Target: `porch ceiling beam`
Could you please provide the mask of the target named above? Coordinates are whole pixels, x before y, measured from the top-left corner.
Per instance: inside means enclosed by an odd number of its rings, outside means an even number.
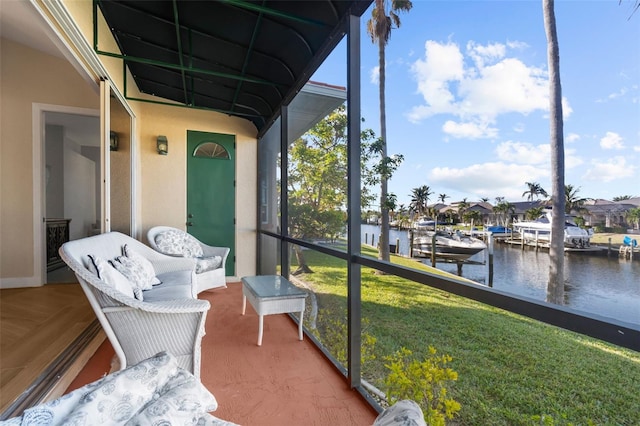
[[[232,80],[237,80],[270,86],[277,88],[281,86],[281,84],[266,80],[252,77],[245,77],[238,75],[219,72],[198,68],[176,64],[144,58],[120,54],[99,50],[95,52],[101,55],[122,59],[127,62],[132,62],[168,68],[172,69],[181,70],[224,78]]]
[[[246,70],[248,66],[259,30],[261,23],[263,14],[260,11],[256,18],[256,22],[253,28],[252,36],[246,53],[240,74],[242,76],[246,76]],[[231,104],[231,110],[233,111],[241,89],[242,85],[242,80],[237,85]],[[263,0],[263,4],[267,0]]]
[[[206,109],[231,115],[231,114],[236,115],[254,118],[262,118],[264,121],[264,115],[259,113],[258,111],[251,107],[243,104],[239,104],[239,107],[244,110],[253,111],[253,113],[243,113],[236,110],[232,111],[228,109],[214,108],[202,105],[198,105],[194,102],[187,104],[171,104],[177,106],[181,106],[194,107],[200,109]],[[181,88],[176,86],[170,86],[165,83],[159,82],[154,80],[141,78],[139,77],[140,80],[145,82],[146,84],[159,86],[160,89],[167,88],[174,90],[181,90]],[[224,100],[200,93],[197,93],[198,96],[218,101],[224,101]],[[154,96],[159,96],[154,93],[144,92],[143,93]]]
[[[210,33],[198,29],[181,26],[180,28],[184,30],[189,30],[193,34],[199,35],[205,37],[225,43],[233,47],[237,47],[247,49],[247,45],[240,44]],[[286,72],[293,82],[295,78],[293,71],[286,63],[270,54],[254,49],[253,52],[264,59],[277,63]],[[119,7],[123,7],[137,13],[144,14],[155,20],[171,25],[175,23],[156,15],[150,15],[146,12],[130,5],[131,4],[119,3]],[[94,31],[94,35],[95,39],[94,44],[97,53],[99,53],[97,47],[97,31]],[[101,4],[103,0],[94,0],[97,4]],[[125,33],[119,32],[120,35]]]
[[[177,0],[173,0],[173,7],[174,21],[176,36],[176,41],[178,48],[178,55],[181,69],[180,70],[181,74],[183,91],[184,97],[184,103],[188,105],[191,104],[187,92],[187,88],[185,72],[185,68],[183,59],[183,55],[181,38],[181,34],[179,20],[179,16],[177,4]]]
[[[243,0],[218,0],[222,3],[228,4],[247,10],[256,11],[262,14],[274,16],[303,24],[309,24],[327,28],[331,26],[322,22],[278,11],[274,9],[264,6],[264,1],[262,6],[247,2]]]

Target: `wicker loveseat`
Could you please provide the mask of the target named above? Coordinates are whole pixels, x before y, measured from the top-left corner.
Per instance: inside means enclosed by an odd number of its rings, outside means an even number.
[[[74,272],[113,347],[123,369],[163,351],[167,351],[175,356],[180,367],[199,377],[201,341],[205,333],[204,324],[210,305],[208,301],[197,299],[197,288],[195,280],[195,260],[163,255],[129,236],[116,232],[111,232],[64,243],[59,251],[61,258]],[[143,258],[146,267],[150,267],[154,280],[149,289],[139,291],[128,277],[113,266],[124,262],[123,249],[132,257]]]
[[[149,245],[154,249],[164,254],[172,256],[192,258],[196,261],[196,277],[198,293],[210,289],[222,287],[226,287],[226,276],[225,265],[230,249],[226,247],[216,247],[205,244],[186,232],[173,227],[163,226],[157,226],[150,229],[147,234]]]

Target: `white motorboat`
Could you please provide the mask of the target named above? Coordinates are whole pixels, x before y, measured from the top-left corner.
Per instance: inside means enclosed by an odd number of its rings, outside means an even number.
[[[414,238],[413,247],[414,253],[430,257],[433,250],[434,237],[435,235],[435,251],[436,257],[462,261],[478,253],[487,247],[483,241],[474,237],[464,235],[459,231],[452,232],[440,231],[430,231],[425,235]]]
[[[528,221],[514,222],[513,225],[514,230],[518,231],[523,239],[527,242],[538,241],[536,242],[550,243],[552,210],[547,208],[544,213],[537,219],[533,221]],[[564,237],[564,246],[570,248],[588,248],[590,245],[591,234],[586,230],[579,227],[574,221],[572,217],[567,215],[565,218]]]
[[[413,225],[414,229],[424,230],[427,229],[435,229],[436,224],[435,220],[432,220],[425,217],[422,217],[415,221]]]

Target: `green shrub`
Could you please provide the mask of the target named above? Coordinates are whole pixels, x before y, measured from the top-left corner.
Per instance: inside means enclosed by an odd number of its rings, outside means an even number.
[[[412,357],[412,352],[408,349],[403,347],[394,354],[384,358],[389,363],[384,366],[391,371],[385,379],[385,389],[389,404],[393,404],[399,400],[408,399],[416,401],[422,408],[426,423],[432,426],[444,426],[447,419],[452,419],[462,406],[452,398],[448,398],[446,385],[458,379],[457,372],[445,366],[453,359],[448,355],[438,355],[436,349],[430,346],[428,350],[428,354],[422,362]]]
[[[328,310],[323,309],[318,312],[318,328],[311,330],[312,334],[324,345],[334,358],[343,365],[346,365],[348,360],[347,353],[347,336],[348,328],[346,323],[347,313],[345,308],[339,315],[335,314]],[[368,333],[369,320],[366,318],[362,318],[361,349],[361,362],[363,366],[365,362],[375,359],[374,351],[376,338]]]

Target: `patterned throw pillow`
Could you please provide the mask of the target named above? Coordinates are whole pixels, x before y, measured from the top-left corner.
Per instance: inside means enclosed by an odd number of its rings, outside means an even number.
[[[214,256],[212,257],[208,257],[200,258],[196,259],[196,273],[201,273],[216,269],[220,267],[222,263],[222,259],[221,256]]]
[[[110,262],[116,270],[126,277],[131,283],[135,298],[143,301],[142,291],[152,288],[151,280],[154,276],[149,276],[141,265],[135,261],[125,256],[120,256],[110,261]]]
[[[177,230],[169,230],[159,233],[155,238],[155,242],[159,250],[163,253],[176,256],[180,256],[192,258],[197,257],[201,257],[203,254],[203,250],[197,239],[185,232]]]
[[[418,404],[411,400],[401,400],[384,410],[376,419],[373,424],[373,426],[394,426],[401,425],[426,426],[426,424],[422,410]]]
[[[217,410],[217,402],[214,396],[206,389],[204,385],[191,374],[183,370],[179,370],[177,374],[169,379],[167,383],[155,394],[153,399],[138,412],[135,416],[130,419],[128,424],[133,424],[143,426],[167,425],[176,424],[196,424],[197,419],[209,412]]]
[[[184,232],[183,241],[183,252],[186,257],[195,258],[203,256],[203,252],[202,247],[196,238],[189,234]]]
[[[183,249],[183,232],[175,230],[170,230],[159,233],[155,238],[155,242],[158,248],[161,252],[169,255],[180,256],[184,256]]]
[[[127,244],[125,244],[122,249],[123,255],[132,260],[138,263],[144,271],[145,275],[152,277],[150,284],[152,285],[156,285],[161,283],[159,279],[155,275],[155,270],[152,263],[146,258],[134,250]],[[146,285],[144,289],[148,289]]]
[[[132,283],[121,273],[117,270],[108,262],[98,256],[92,255],[88,255],[90,260],[88,263],[89,269],[103,281],[118,291],[130,297],[134,297],[134,292]]]

